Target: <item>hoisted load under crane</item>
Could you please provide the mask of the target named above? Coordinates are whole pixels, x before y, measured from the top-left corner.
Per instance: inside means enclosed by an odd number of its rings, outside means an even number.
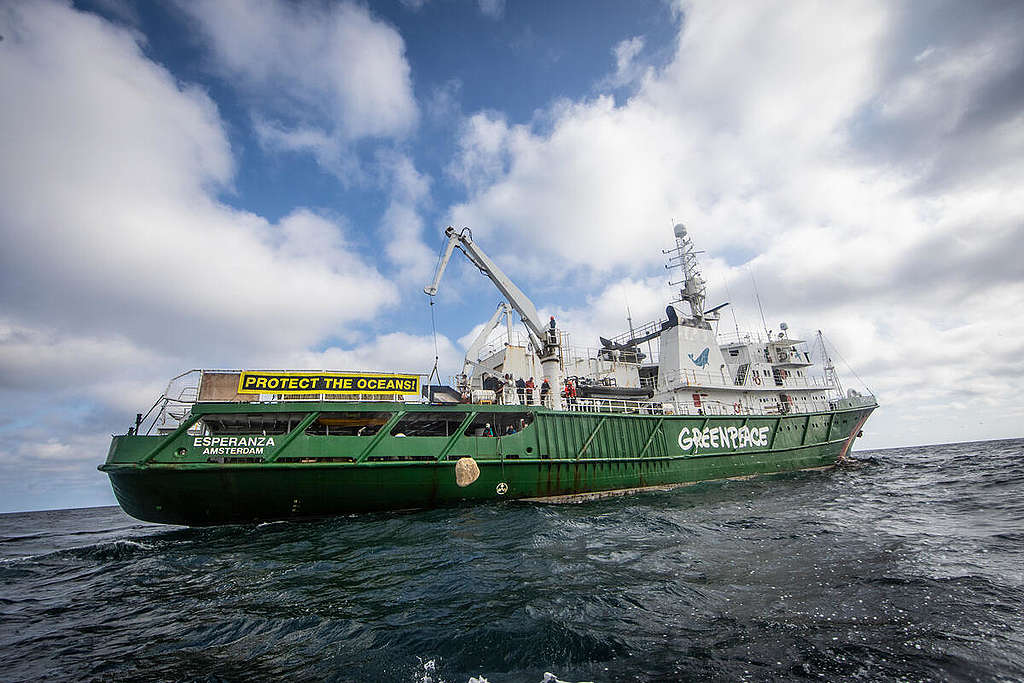
[[[534,304],[511,280],[473,241],[471,232],[467,227],[458,232],[450,225],[444,233],[448,241],[432,283],[423,289],[428,296],[436,296],[440,281],[455,248],[459,248],[482,273],[487,276],[520,316],[541,364],[543,374],[552,388],[550,395],[553,410],[562,409],[560,390],[563,380],[559,342],[554,317],[546,327],[541,320]],[[485,328],[487,333],[494,327],[501,314],[499,310]]]

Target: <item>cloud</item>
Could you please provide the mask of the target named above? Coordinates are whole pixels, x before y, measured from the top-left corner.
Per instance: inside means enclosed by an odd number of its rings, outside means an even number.
[[[670,122],[643,109],[617,109],[611,97],[601,97],[589,103],[569,105],[557,114],[554,129],[549,136],[536,134],[523,125],[508,125],[502,118],[483,113],[470,119],[451,175],[464,180],[471,193],[470,201],[452,207],[451,222],[479,230],[482,236],[516,233],[528,244],[543,244],[545,249],[519,253],[534,263],[534,273],[551,269],[553,261],[606,270],[625,263],[651,262],[649,245],[656,234],[662,234],[671,216],[684,214],[680,208],[672,211],[673,200],[665,174],[674,173],[672,158],[664,155],[664,139],[672,134]]]
[[[699,223],[728,243],[746,234],[760,242],[764,219],[785,219],[789,216],[763,215],[763,203],[785,188],[787,174],[833,150],[832,130],[872,92],[873,61],[864,44],[879,40],[884,24],[883,11],[851,10],[849,16],[815,17],[802,6],[788,12],[766,6],[755,12],[703,4],[688,10],[674,62],[646,81],[636,95],[619,107],[609,95],[555,106],[549,132],[524,125],[504,126],[502,119],[484,114],[488,121],[471,120],[453,175],[462,179],[482,169],[498,177],[476,188],[469,183],[470,200],[453,208],[454,221],[470,225],[493,225],[498,232],[515,225],[526,226],[530,237],[539,237],[558,260],[606,269],[632,264],[650,265],[658,254],[648,246],[662,242],[672,218]],[[814,39],[803,27],[823,19],[842,36],[836,40]],[[616,244],[613,254],[602,254],[607,244]],[[785,155],[777,146],[785,139]]]
[[[504,16],[505,8],[505,0],[478,0],[479,9],[482,14],[487,17],[495,20],[500,19]]]
[[[122,335],[116,333],[103,335],[70,337],[51,330],[33,329],[0,321],[0,390],[41,390],[52,391],[55,385],[71,386],[116,374],[123,366],[145,366],[154,362],[160,357],[150,350],[141,347]]]
[[[362,138],[386,139],[403,138],[415,128],[419,117],[403,40],[394,28],[372,16],[364,6],[348,2],[328,5],[267,0],[253,3],[236,0],[182,0],[179,4],[203,34],[215,59],[213,66],[245,94],[256,115],[256,126],[264,145],[285,151],[311,151],[323,166],[334,173],[351,172],[351,145]]]
[[[636,36],[619,42],[612,50],[616,64],[615,72],[601,81],[600,85],[604,88],[619,88],[630,84],[638,80],[645,72],[645,67],[635,59],[645,47],[645,39],[641,36]]]
[[[978,6],[964,10],[963,4],[944,1],[925,4],[897,6],[889,32],[892,37],[879,54],[879,70],[884,76],[883,85],[856,118],[852,125],[857,151],[874,158],[915,165],[921,189],[943,189],[947,181],[986,184],[988,172],[998,176],[1006,172],[1004,163],[1013,159],[1012,149],[1020,150],[1020,113],[1024,98],[1024,55],[1017,37],[1024,20],[1024,6],[1014,3]],[[992,149],[1008,142],[1011,149]]]
[[[475,193],[495,184],[508,173],[508,164],[514,141],[513,135],[529,136],[529,131],[524,127],[511,128],[502,114],[488,112],[479,112],[465,119],[457,143],[457,155],[446,169],[448,174],[471,192]]]
[[[381,176],[381,186],[386,189],[390,199],[381,219],[379,233],[384,253],[393,266],[396,278],[406,286],[412,283],[419,284],[411,290],[417,291],[424,286],[431,275],[437,258],[435,252],[423,242],[424,221],[421,214],[423,209],[431,206],[430,178],[417,170],[409,157],[391,150],[378,153],[378,160]]]
[[[213,193],[230,185],[235,166],[216,106],[200,89],[181,84],[141,54],[136,35],[60,5],[44,2],[8,8],[0,80],[10,98],[0,114],[0,125],[8,133],[7,162],[0,171],[0,223],[5,247],[0,254],[0,302],[14,323],[39,330],[72,329],[93,339],[115,331],[146,347],[166,352],[184,346],[223,350],[239,345],[277,349],[309,344],[348,321],[359,320],[396,301],[396,289],[351,249],[345,220],[298,209],[276,223],[218,203]],[[357,289],[362,296],[348,298],[341,293]]]
[[[333,347],[320,351],[303,351],[294,353],[286,357],[285,366],[294,369],[329,369],[370,371],[375,370],[394,372],[404,371],[416,373],[433,367],[435,355],[434,337],[426,335],[414,335],[402,332],[394,332],[380,335],[365,343],[345,349]],[[457,367],[461,368],[462,355],[445,335],[438,335],[436,341],[436,354],[439,358],[440,372]],[[447,383],[450,379],[442,375],[442,381]]]
[[[426,116],[431,123],[440,127],[447,127],[453,122],[458,121],[463,117],[460,99],[462,94],[463,86],[462,80],[457,78],[448,80],[441,84],[432,87],[424,106]]]
[[[638,328],[645,323],[665,318],[665,308],[670,298],[670,291],[663,277],[652,277],[643,279],[625,278],[609,282],[597,293],[587,296],[581,305],[545,308],[543,316],[554,315],[560,328],[571,333],[571,345],[583,348],[596,349],[600,347],[599,336],[609,338],[628,331],[627,316],[632,316],[634,327]]]
[[[311,155],[321,167],[339,178],[346,185],[370,186],[375,175],[392,196],[380,220],[378,238],[401,281],[423,279],[432,264],[432,252],[422,244],[422,209],[429,204],[429,177],[419,173],[406,156],[386,143],[403,139],[415,129],[419,116],[403,41],[396,29],[373,17],[364,6],[347,2],[332,5],[291,3],[283,0],[267,0],[257,3],[184,0],[181,5],[200,27],[215,58],[215,67],[248,96],[254,129],[261,146],[269,151]],[[357,150],[360,142],[368,140],[375,160],[369,173]],[[417,11],[422,3],[407,5]],[[419,185],[410,191],[410,182]]]
[[[66,434],[57,434],[63,424],[23,424],[4,431],[5,448],[0,449],[0,489],[5,492],[0,507],[3,512],[48,509],[80,505],[114,504],[109,482],[95,468],[110,445],[110,434],[90,429],[90,423],[86,420],[76,424],[80,431]],[[50,403],[51,408],[69,409],[67,405]],[[128,426],[128,420],[124,420],[123,428]]]
[[[1019,221],[1017,179],[1024,170],[1019,142],[1024,120],[1010,110],[969,139],[934,144],[972,109],[971,102],[1007,73],[1003,35],[1013,35],[1012,27],[995,28],[995,43],[976,43],[948,51],[939,46],[903,71],[884,73],[898,23],[884,4],[849,9],[798,3],[741,10],[717,3],[686,4],[676,57],[621,107],[607,96],[555,105],[550,129],[506,122],[503,116],[482,111],[468,118],[449,175],[465,184],[470,199],[451,208],[452,220],[486,234],[516,232],[538,247],[527,255],[536,272],[551,272],[555,261],[591,270],[644,272],[661,256],[651,246],[664,244],[671,218],[688,222],[702,245],[717,252],[750,253],[769,250],[761,263],[778,266],[796,250],[807,256],[792,277],[806,277],[808,268],[827,276],[836,272],[839,261],[854,261],[866,273],[863,282],[879,282],[921,260],[920,250],[935,240],[992,242]],[[939,155],[982,138],[1003,142],[974,149],[987,169],[999,169],[1001,179],[954,164],[942,167],[952,174],[960,167],[955,195],[922,196],[918,183],[932,171],[899,157],[865,160],[858,136],[864,134],[863,116],[873,109],[920,124],[918,111],[934,112],[929,145]],[[933,85],[958,94],[952,107],[937,107]],[[619,45],[624,64],[636,47],[628,42]],[[955,64],[925,66],[945,54]],[[1006,276],[1008,263],[997,268]]]
[[[357,159],[351,154],[343,141],[319,128],[302,126],[289,128],[276,121],[270,121],[257,114],[252,116],[252,125],[257,139],[263,149],[278,153],[310,154],[322,168],[332,173],[347,184],[363,180],[363,173]]]

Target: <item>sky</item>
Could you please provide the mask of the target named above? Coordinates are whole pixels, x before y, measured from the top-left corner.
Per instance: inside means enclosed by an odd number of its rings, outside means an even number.
[[[480,245],[581,347],[625,330],[627,306],[636,324],[659,318],[671,296],[661,250],[672,246],[672,223],[684,222],[700,250],[710,305],[729,300],[722,331],[763,329],[754,294],[755,281],[768,326],[808,340],[823,329],[847,386],[873,390],[881,406],[866,426],[860,449],[1024,436],[1024,409],[1018,399],[1024,361],[1024,4],[1018,2],[907,1],[808,2],[420,0],[364,2],[173,0],[163,2],[11,0],[0,5],[0,512],[114,504],[107,478],[94,468],[104,460],[112,433],[123,433],[158,398],[171,376],[192,368],[291,368],[430,372],[436,352],[445,379],[460,369],[463,351],[501,298],[491,284],[456,254],[432,311],[422,288],[432,277],[445,225],[469,226]]]

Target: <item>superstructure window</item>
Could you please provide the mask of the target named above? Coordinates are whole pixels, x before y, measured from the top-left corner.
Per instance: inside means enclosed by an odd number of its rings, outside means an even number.
[[[278,435],[288,433],[307,417],[309,413],[249,413],[247,414],[218,414],[204,415],[200,420],[200,426],[211,435]]]
[[[348,412],[324,412],[305,430],[307,434],[319,436],[372,436],[378,433],[394,413],[386,412],[363,412],[352,411]]]
[[[401,437],[436,437],[440,436],[445,437],[453,435],[467,415],[463,412],[411,412],[402,417],[396,425],[390,432],[392,436]]]

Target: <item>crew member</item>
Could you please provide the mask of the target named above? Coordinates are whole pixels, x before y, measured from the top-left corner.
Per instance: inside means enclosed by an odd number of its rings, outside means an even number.
[[[482,385],[483,389],[494,392],[496,399],[500,391],[501,382],[496,376],[490,375],[485,373]]]

